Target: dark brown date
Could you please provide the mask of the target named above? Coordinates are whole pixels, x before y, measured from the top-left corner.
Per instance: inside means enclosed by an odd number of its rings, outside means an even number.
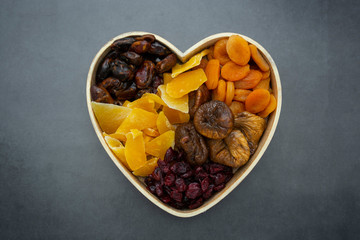
[[[143,94],[148,93],[153,93],[153,89],[151,88],[145,88],[147,89],[142,89],[138,91],[135,97],[135,99],[137,99],[141,98]]]
[[[162,73],[171,69],[177,62],[177,58],[175,54],[170,54],[162,60],[156,64],[156,69],[158,73]]]
[[[98,87],[94,85],[93,85],[90,90],[91,96],[93,101],[105,103],[114,103],[114,101],[112,97],[111,97],[109,93],[106,89],[102,87]]]
[[[140,55],[134,52],[129,51],[124,53],[123,53],[120,55],[121,59],[122,59],[129,64],[133,64],[133,65],[137,66],[141,65],[143,61],[143,57]]]
[[[112,49],[118,52],[123,52],[127,51],[130,47],[135,41],[135,39],[131,37],[127,37],[127,38],[120,39],[115,41],[112,43],[111,48]]]
[[[117,100],[132,100],[135,96],[137,92],[137,88],[135,83],[133,82],[121,82],[120,88],[114,89],[114,95],[115,95]]]
[[[171,53],[171,51],[163,45],[156,41],[152,43],[148,51],[149,54],[151,54],[159,56],[165,56]]]
[[[111,72],[113,76],[121,81],[125,81],[130,80],[133,75],[133,69],[129,65],[122,61],[117,59],[115,59],[112,65]]]
[[[147,52],[150,47],[150,43],[149,42],[145,40],[140,40],[142,41],[136,41],[130,46],[130,50],[135,52],[139,54],[142,54]]]
[[[150,86],[155,75],[155,67],[154,63],[148,60],[145,60],[144,62],[137,72],[136,71],[135,78],[136,86],[140,89],[144,89]]]
[[[136,41],[140,41],[144,40],[150,42],[148,43],[153,43],[155,40],[155,36],[151,34],[145,34],[147,35],[140,36],[135,38]]]
[[[162,78],[159,76],[155,76],[152,83],[152,87],[154,88],[156,94],[158,86],[162,85],[164,83],[163,78]]]
[[[97,75],[97,82],[101,82],[102,81],[109,76],[111,72],[111,68],[113,61],[111,58],[106,58],[101,64],[98,68]]]

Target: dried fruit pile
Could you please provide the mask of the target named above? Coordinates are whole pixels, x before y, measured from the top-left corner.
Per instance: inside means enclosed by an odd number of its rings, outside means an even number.
[[[215,193],[223,189],[233,175],[233,171],[245,164],[255,152],[267,124],[267,116],[276,109],[276,99],[272,93],[270,84],[271,70],[268,64],[254,45],[250,44],[239,35],[235,35],[221,39],[213,46],[198,53],[185,63],[179,63],[175,55],[155,39],[153,35],[136,36],[117,40],[112,44],[110,52],[105,56],[98,69],[95,84],[91,87],[92,107],[103,133],[105,141],[123,165],[137,176],[143,177],[148,190],[165,203],[180,209],[193,209],[198,207]]]

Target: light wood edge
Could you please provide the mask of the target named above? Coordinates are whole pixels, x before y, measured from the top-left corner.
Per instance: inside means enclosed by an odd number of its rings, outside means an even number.
[[[90,118],[97,136],[105,150],[115,164],[124,175],[144,196],[161,209],[175,216],[184,218],[196,216],[206,211],[218,203],[239,185],[252,170],[258,162],[268,147],[275,132],[280,116],[282,101],[282,92],[280,78],[276,65],[270,55],[259,43],[248,37],[237,33],[226,32],[212,35],[198,42],[183,53],[172,44],[162,37],[152,33],[137,31],[124,33],[113,38],[100,49],[91,63],[87,79],[86,90],[86,100]],[[121,163],[118,160],[106,143],[103,137],[102,133],[91,106],[91,102],[90,89],[92,82],[95,78],[96,70],[100,60],[107,54],[107,51],[113,41],[130,36],[144,35],[145,34],[153,34],[157,40],[165,45],[175,53],[180,60],[184,62],[196,53],[214,44],[219,39],[236,34],[241,36],[250,43],[255,45],[268,62],[271,67],[271,82],[275,96],[277,100],[277,109],[269,116],[268,126],[262,137],[257,150],[246,165],[239,169],[224,189],[205,202],[201,207],[193,210],[179,210],[166,205],[155,196],[149,192],[140,180],[136,177]]]

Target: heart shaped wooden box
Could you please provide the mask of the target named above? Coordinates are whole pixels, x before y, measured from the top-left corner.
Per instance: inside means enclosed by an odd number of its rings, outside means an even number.
[[[146,197],[154,204],[170,214],[180,217],[191,217],[197,215],[206,211],[212,207],[220,201],[239,185],[252,170],[261,158],[268,146],[274,134],[279,118],[281,109],[282,97],[281,84],[279,74],[276,65],[268,52],[259,44],[250,38],[239,34],[241,36],[250,43],[256,46],[268,62],[271,68],[271,84],[273,93],[277,100],[277,109],[269,116],[268,125],[264,133],[256,151],[245,165],[236,171],[232,179],[229,181],[224,189],[213,196],[197,209],[191,210],[179,210],[171,207],[163,203],[154,195],[148,191],[142,181],[131,173],[122,163],[118,161],[116,157],[107,145],[103,137],[101,129],[97,121],[91,106],[91,101],[90,88],[95,82],[96,71],[100,62],[103,58],[110,50],[110,45],[116,40],[131,36],[137,36],[147,34],[152,34],[147,32],[128,32],[115,37],[102,47],[96,55],[91,64],[87,78],[86,93],[86,99],[90,118],[96,133],[102,145],[114,163],[130,182]],[[160,36],[153,34],[157,40],[168,47],[174,53],[175,53],[180,61],[185,62],[192,56],[204,49],[209,47],[214,44],[221,38],[228,37],[238,33],[220,33],[208,37],[200,41],[183,53],[172,44]]]

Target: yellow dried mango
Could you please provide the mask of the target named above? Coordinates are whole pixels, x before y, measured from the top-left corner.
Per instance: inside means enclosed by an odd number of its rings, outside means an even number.
[[[155,106],[155,102],[154,100],[147,97],[142,97],[132,102],[126,102],[122,105],[125,107],[128,107],[133,109],[136,108],[140,108],[147,111],[156,113]]]
[[[105,141],[109,147],[116,156],[121,163],[123,163],[129,170],[129,167],[126,161],[125,152],[125,148],[121,142],[117,139],[113,138],[109,136],[106,136],[104,137]]]
[[[207,78],[205,73],[203,69],[200,68],[195,70],[186,72],[179,75],[166,85],[166,92],[170,97],[175,98],[180,98],[192,91],[197,90],[203,83],[207,81]]]
[[[171,124],[176,124],[188,122],[190,119],[190,115],[187,113],[181,112],[177,110],[164,106],[163,109],[163,111],[165,115]]]
[[[159,133],[162,134],[170,130],[174,130],[174,128],[169,121],[165,115],[163,111],[162,111],[158,114],[157,123],[157,128]]]
[[[163,73],[164,86],[165,85],[168,83],[173,79],[170,73]]]
[[[172,147],[173,149],[174,145],[175,137],[175,132],[172,130],[170,130],[166,132],[157,137],[151,141],[146,143],[145,146],[145,152],[153,156],[157,157],[164,160],[164,156],[168,148]]]
[[[197,54],[192,57],[186,63],[179,65],[181,64],[177,64],[172,68],[172,72],[171,77],[174,78],[180,74],[200,64],[202,58],[207,55],[210,51],[209,49],[206,49],[201,52]]]
[[[145,145],[143,137],[143,133],[137,129],[131,129],[131,131],[130,132],[126,134],[127,140],[125,146],[125,153],[126,161],[128,165],[132,171],[136,170],[145,165],[147,160],[145,152]]]
[[[161,98],[166,104],[166,106],[171,107],[169,108],[175,109],[184,113],[188,113],[189,109],[188,104],[188,95],[185,95],[180,98],[174,98],[168,95],[166,91],[166,85],[160,85],[158,88]]]
[[[103,131],[109,134],[114,133],[124,120],[130,113],[132,109],[125,107],[112,104],[99,103],[95,102],[91,102],[91,105],[97,120],[102,130]]]
[[[145,110],[138,108],[134,108],[131,112],[125,119],[118,128],[115,133],[118,134],[124,134],[128,133],[131,129],[135,129],[142,130],[146,128],[154,128],[156,127],[156,123],[157,117],[158,114],[149,112]]]
[[[146,161],[145,165],[144,165],[138,169],[134,171],[133,172],[134,175],[139,176],[145,177],[152,173],[157,166],[157,164],[158,158],[153,158],[147,161]]]

